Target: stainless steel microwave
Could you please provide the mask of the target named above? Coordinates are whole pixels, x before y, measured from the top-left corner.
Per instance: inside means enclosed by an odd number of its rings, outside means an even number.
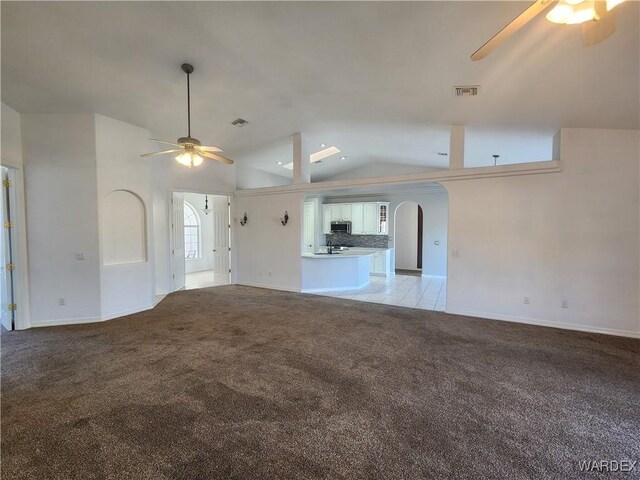
[[[331,233],[351,233],[351,222],[349,221],[332,221],[331,224]]]

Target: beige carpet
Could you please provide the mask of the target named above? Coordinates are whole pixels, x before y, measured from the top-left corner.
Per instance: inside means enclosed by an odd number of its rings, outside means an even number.
[[[99,324],[2,333],[2,479],[287,479],[586,478],[578,469],[579,460],[640,460],[640,399],[639,344],[634,340],[469,318],[421,310],[235,286],[228,286],[170,294],[154,310]]]

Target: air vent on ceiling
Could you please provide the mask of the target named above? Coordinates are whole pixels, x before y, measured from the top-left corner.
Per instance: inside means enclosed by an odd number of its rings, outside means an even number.
[[[465,86],[454,86],[455,95],[458,96],[474,96],[478,95],[480,87],[479,85],[469,85]]]
[[[242,127],[248,124],[249,122],[244,119],[240,118],[237,119],[230,123],[235,126]]]

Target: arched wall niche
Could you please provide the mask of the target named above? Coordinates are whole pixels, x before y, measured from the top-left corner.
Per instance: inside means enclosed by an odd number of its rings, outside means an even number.
[[[103,202],[101,219],[102,241],[102,251],[103,265],[108,266],[147,262],[146,221],[146,211],[144,202],[136,193],[126,190],[114,190],[106,195]]]

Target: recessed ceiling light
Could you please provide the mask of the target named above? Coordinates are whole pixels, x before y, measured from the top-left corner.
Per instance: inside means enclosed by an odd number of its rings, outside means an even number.
[[[278,165],[282,165],[282,162],[280,161],[277,162]]]
[[[322,143],[320,144],[320,148],[325,148],[326,146],[326,144]]]
[[[339,158],[342,160],[344,160],[348,157],[344,155]]]

